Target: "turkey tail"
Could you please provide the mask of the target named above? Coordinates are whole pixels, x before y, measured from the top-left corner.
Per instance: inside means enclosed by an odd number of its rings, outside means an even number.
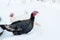
[[[10,28],[9,25],[0,25],[0,26],[3,30],[12,31],[15,29]]]

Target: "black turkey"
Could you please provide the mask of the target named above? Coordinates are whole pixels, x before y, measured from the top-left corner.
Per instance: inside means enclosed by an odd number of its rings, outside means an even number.
[[[4,27],[2,28],[7,30],[13,32],[14,35],[18,35],[25,34],[31,31],[34,25],[34,21],[35,17],[38,12],[37,11],[33,11],[31,14],[31,15],[30,19],[24,20],[19,20],[12,23],[8,26],[9,25],[5,25],[5,29]]]

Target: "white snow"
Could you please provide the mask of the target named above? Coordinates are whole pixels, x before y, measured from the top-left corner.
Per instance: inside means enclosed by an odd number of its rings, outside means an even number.
[[[39,26],[35,25],[33,29],[30,33],[17,36],[14,36],[12,33],[5,30],[4,31],[4,32],[0,38],[0,40],[60,40],[60,5],[56,3],[51,3],[45,2],[47,3],[43,2],[39,2],[41,1],[35,2],[37,1],[31,2],[30,1],[25,3],[24,3],[19,0],[14,0],[16,1],[12,0],[11,1],[8,6],[8,2],[10,2],[8,0],[4,1],[1,2],[2,1],[0,0],[1,3],[0,4],[0,15],[3,19],[2,18],[2,22],[0,22],[0,24],[6,24],[4,23],[10,24],[11,23],[9,17],[9,16],[11,12],[15,13],[16,20],[22,19],[29,18],[32,11],[37,10],[39,12],[37,16],[34,18],[36,18],[35,21],[36,21],[41,25]],[[26,12],[25,11],[27,11],[27,15]],[[4,2],[4,3],[3,4],[3,2]],[[1,4],[2,3],[2,6]]]

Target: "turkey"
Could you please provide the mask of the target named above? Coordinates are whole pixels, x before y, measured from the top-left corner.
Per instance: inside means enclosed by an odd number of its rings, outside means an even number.
[[[13,22],[9,25],[4,25],[3,29],[5,29],[11,32],[13,32],[14,35],[17,35],[26,34],[32,30],[33,29],[35,16],[36,16],[38,12],[37,11],[33,11],[31,14],[31,15],[30,19],[22,20],[20,20]]]

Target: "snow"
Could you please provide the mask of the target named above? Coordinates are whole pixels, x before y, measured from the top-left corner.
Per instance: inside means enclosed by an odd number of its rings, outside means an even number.
[[[15,0],[17,1],[11,0],[11,1],[8,6],[8,2],[10,1],[6,0],[6,2],[2,1],[0,0],[0,3],[1,1],[0,5],[1,5],[0,8],[1,11],[0,12],[1,13],[0,15],[3,19],[2,18],[2,22],[0,22],[0,24],[7,24],[5,23],[10,24],[11,22],[9,18],[10,13],[13,12],[15,15],[16,20],[22,19],[29,18],[32,11],[37,10],[39,12],[37,16],[35,17],[36,19],[34,20],[40,24],[40,26],[34,25],[34,26],[33,30],[29,33],[28,34],[24,34],[16,36],[15,37],[12,33],[5,30],[4,31],[4,32],[0,38],[0,40],[60,40],[60,18],[59,20],[60,16],[60,5],[56,3],[51,3],[45,2],[47,3],[43,2],[39,2],[41,1],[35,2],[37,1],[31,2],[30,1],[25,3],[20,2],[20,0]],[[25,11],[27,11],[27,15],[26,12]],[[3,3],[4,2],[4,5]],[[1,4],[2,3],[2,6]],[[3,11],[4,11],[4,12],[3,13]],[[29,13],[29,14],[28,15],[28,13]],[[4,16],[4,14],[5,14],[5,15]]]

